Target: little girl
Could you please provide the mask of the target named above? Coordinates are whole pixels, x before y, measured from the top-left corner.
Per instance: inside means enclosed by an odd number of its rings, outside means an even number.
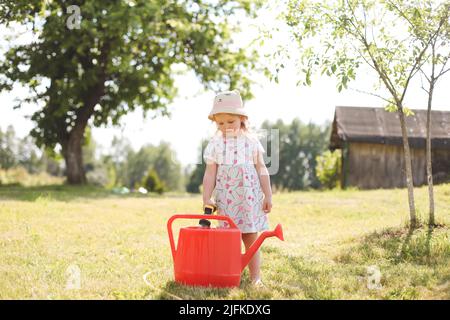
[[[203,180],[203,205],[216,205],[218,214],[230,216],[242,232],[242,239],[247,250],[258,237],[258,232],[268,229],[268,219],[267,215],[272,209],[272,194],[269,174],[262,155],[265,151],[258,139],[250,134],[247,122],[248,118],[238,91],[234,90],[220,93],[215,97],[213,107],[208,118],[216,123],[218,130],[208,143],[203,155],[206,163],[206,168]],[[249,263],[250,276],[254,284],[262,286],[260,271],[260,255],[259,250]],[[215,189],[215,201],[211,200],[212,193]],[[220,226],[226,226],[227,222],[221,222]]]

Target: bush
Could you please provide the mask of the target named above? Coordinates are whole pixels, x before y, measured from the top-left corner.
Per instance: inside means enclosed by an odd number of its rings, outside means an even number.
[[[110,184],[108,173],[105,168],[96,168],[92,170],[87,172],[86,175],[87,182],[92,185],[104,187]]]
[[[317,164],[316,167],[316,175],[319,180],[324,187],[331,189],[339,186],[340,177],[341,173],[341,150],[335,150],[333,153],[328,150],[316,157]]]
[[[201,187],[205,170],[205,165],[203,164],[201,165],[196,165],[195,169],[190,173],[187,173],[188,175],[186,179],[188,182],[186,185],[186,191],[189,193],[201,193],[200,187]]]
[[[17,167],[6,170],[0,168],[0,185],[11,185],[34,186],[60,184],[64,182],[65,178],[52,176],[45,172],[43,172],[36,174],[30,174],[22,165]]]
[[[153,168],[148,171],[147,175],[143,178],[142,185],[144,187],[150,192],[155,192],[159,194],[161,194],[166,191],[165,185],[164,184],[159,177],[156,171]]]

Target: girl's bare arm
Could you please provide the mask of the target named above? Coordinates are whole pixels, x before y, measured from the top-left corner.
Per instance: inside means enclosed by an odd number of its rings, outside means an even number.
[[[258,152],[255,163],[255,167],[259,177],[261,185],[262,190],[267,200],[272,198],[272,193],[270,181],[270,176],[266,166],[264,162],[263,154],[260,152]]]
[[[206,164],[205,175],[204,173],[203,182],[203,201],[204,205],[207,204],[211,204],[211,199],[212,193],[214,189],[216,181],[217,167],[217,163],[211,162]]]

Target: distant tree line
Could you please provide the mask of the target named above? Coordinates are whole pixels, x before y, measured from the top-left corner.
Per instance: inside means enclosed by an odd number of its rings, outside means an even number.
[[[270,178],[274,187],[281,190],[300,190],[310,188],[319,188],[321,184],[316,175],[316,168],[317,162],[316,157],[323,153],[327,149],[329,141],[331,127],[329,123],[322,125],[311,123],[304,123],[298,119],[294,119],[290,124],[279,120],[274,123],[266,121],[262,124],[262,128],[268,132],[272,129],[279,129],[279,171]],[[265,157],[271,156],[271,140],[273,136],[269,135]]]
[[[85,134],[83,147],[83,161],[88,183],[110,188],[117,186],[121,186],[133,189],[144,187],[149,190],[161,193],[167,191],[180,191],[184,189],[184,180],[181,165],[176,158],[175,154],[167,142],[161,142],[158,146],[146,145],[135,151],[131,148],[131,142],[125,138],[114,137],[107,154],[100,154],[97,144],[93,138],[89,128]],[[23,138],[18,137],[13,127],[9,126],[3,131],[0,127],[0,170],[6,171],[19,168],[25,169],[28,174],[33,175],[45,172],[53,176],[64,177],[66,168],[63,159],[57,152],[37,147],[33,137],[27,136]],[[9,184],[3,180],[0,175],[0,184]],[[12,181],[17,184],[23,181]]]
[[[109,170],[114,172],[114,185],[120,185],[132,188],[137,188],[143,186],[158,192],[169,191],[180,191],[184,189],[184,179],[182,173],[182,167],[169,143],[163,141],[157,146],[149,145],[145,145],[135,152],[132,148],[129,140],[125,138],[121,139],[114,136],[111,146],[110,154],[103,157],[103,162],[109,166]]]
[[[34,174],[42,172],[46,172],[54,176],[60,176],[63,174],[63,170],[57,155],[46,149],[37,147],[33,138],[29,136],[22,138],[17,137],[14,128],[10,125],[4,130],[0,129],[0,169],[6,170],[19,167],[25,168],[29,174]]]

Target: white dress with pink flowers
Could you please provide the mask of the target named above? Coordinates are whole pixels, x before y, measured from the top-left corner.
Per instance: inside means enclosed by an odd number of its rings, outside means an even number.
[[[262,209],[264,195],[261,188],[260,181],[255,166],[256,156],[258,151],[265,152],[264,149],[258,139],[245,133],[241,133],[237,136],[229,136],[225,137],[218,133],[212,137],[204,151],[204,158],[206,162],[213,161],[218,164],[218,168],[216,177],[215,196],[215,201],[217,205],[219,215],[226,215],[232,218],[242,233],[251,233],[263,231],[268,229],[268,218]],[[224,227],[227,226],[227,222],[221,222],[220,226]]]

